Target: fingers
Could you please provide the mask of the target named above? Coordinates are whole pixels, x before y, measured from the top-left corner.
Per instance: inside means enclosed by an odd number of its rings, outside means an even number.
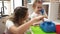
[[[44,19],[44,16],[39,16],[32,19],[32,20],[34,23],[39,22],[39,21]]]
[[[39,20],[43,20],[44,16],[40,16]]]
[[[45,14],[44,16],[43,14],[44,18],[48,18]]]
[[[45,17],[43,16],[39,16],[35,18],[38,20],[36,21],[39,21],[43,19]]]
[[[42,17],[41,15],[36,18],[39,20],[43,20],[44,22],[44,18],[47,18],[47,16],[43,15]]]

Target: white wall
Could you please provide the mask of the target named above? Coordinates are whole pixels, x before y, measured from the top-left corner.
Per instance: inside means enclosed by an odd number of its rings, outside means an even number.
[[[14,0],[15,4],[15,8],[19,6],[22,6],[22,0]]]
[[[13,0],[9,1],[11,2],[11,13],[13,13]]]
[[[53,21],[57,20],[58,14],[59,3],[51,3],[50,8],[49,16],[50,20],[55,20]]]
[[[10,15],[11,13],[11,8],[10,10],[11,6],[11,5],[10,1],[5,1],[4,4],[7,8],[6,10],[5,8],[5,15]]]
[[[19,7],[17,6],[22,6],[22,0],[14,0],[14,8]],[[14,9],[13,8],[13,0],[11,0],[11,12],[12,14]]]
[[[27,7],[29,10],[28,9],[30,16],[33,12],[33,10],[32,5],[28,4]]]

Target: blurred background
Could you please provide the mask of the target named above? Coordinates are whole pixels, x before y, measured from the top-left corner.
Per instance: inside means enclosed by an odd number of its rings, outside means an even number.
[[[5,28],[5,23],[4,25],[5,20],[9,17],[8,16],[13,14],[14,7],[15,8],[18,6],[24,6],[28,7],[29,11],[28,9],[30,16],[32,12],[33,13],[32,5],[35,0],[0,0],[0,34],[2,34],[4,32]],[[43,2],[43,7],[45,10],[48,16],[48,19],[52,20],[56,22],[56,24],[59,24],[60,22],[60,0],[42,0]]]

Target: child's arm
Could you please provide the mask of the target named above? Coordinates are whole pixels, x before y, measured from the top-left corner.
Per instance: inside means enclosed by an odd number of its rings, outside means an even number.
[[[42,15],[46,18],[48,18],[46,11],[44,9],[44,15]]]

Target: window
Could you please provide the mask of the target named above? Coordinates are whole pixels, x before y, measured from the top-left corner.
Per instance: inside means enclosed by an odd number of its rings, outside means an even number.
[[[10,13],[10,1],[0,1],[0,15],[9,15]]]

